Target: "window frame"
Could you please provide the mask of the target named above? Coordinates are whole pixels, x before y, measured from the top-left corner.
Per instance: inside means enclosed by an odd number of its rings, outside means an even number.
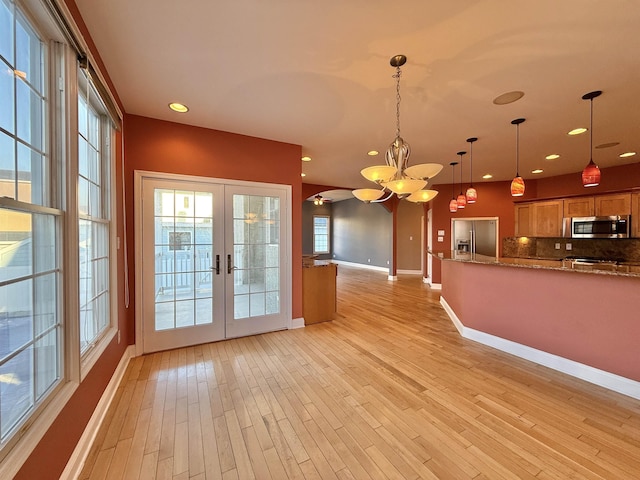
[[[41,400],[29,409],[0,446],[0,478],[13,478],[72,397],[84,379],[117,335],[120,344],[118,325],[118,247],[116,208],[116,129],[120,122],[120,112],[109,91],[105,100],[103,88],[99,90],[104,109],[104,117],[109,125],[107,141],[110,146],[108,159],[110,170],[104,181],[109,191],[109,202],[105,207],[110,211],[108,241],[110,310],[108,327],[84,355],[80,355],[78,230],[77,193],[78,147],[78,109],[77,44],[68,39],[68,25],[61,25],[51,11],[47,0],[8,0],[14,7],[14,15],[21,15],[40,39],[44,50],[42,66],[44,74],[45,105],[43,116],[43,149],[49,158],[45,165],[45,173],[48,177],[44,206],[22,202],[12,199],[0,198],[0,206],[7,209],[56,215],[56,250],[58,272],[56,312],[59,320],[58,353],[57,359],[59,366],[57,378],[47,389]],[[62,13],[75,35],[80,34],[69,11],[63,4]],[[99,71],[97,71],[98,83],[105,83]],[[104,106],[107,101],[110,108]]]
[[[328,215],[313,215],[313,239],[312,237],[313,245],[313,254],[331,254],[331,217]],[[327,232],[320,234],[316,232],[316,218],[322,218],[326,219],[326,228]],[[327,250],[316,250],[316,237],[326,237]]]

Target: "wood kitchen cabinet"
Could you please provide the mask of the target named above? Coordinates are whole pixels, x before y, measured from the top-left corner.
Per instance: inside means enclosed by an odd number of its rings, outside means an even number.
[[[631,196],[631,236],[635,238],[640,238],[640,193],[633,193]]]
[[[599,195],[595,197],[595,216],[608,216],[627,215],[631,215],[631,193],[623,193],[621,194]]]
[[[564,199],[563,209],[565,218],[584,217],[590,217],[595,215],[595,200],[593,196],[586,197],[570,198]]]
[[[515,236],[541,237],[562,237],[562,231],[563,205],[563,200],[554,200],[552,201],[547,201],[519,204],[515,205]]]
[[[535,236],[533,229],[534,225],[533,220],[533,212],[534,208],[532,203],[527,203],[525,204],[519,204],[515,205],[515,236],[522,236],[531,237]]]
[[[563,200],[554,200],[550,201],[538,202],[534,203],[534,236],[539,237],[562,237]]]

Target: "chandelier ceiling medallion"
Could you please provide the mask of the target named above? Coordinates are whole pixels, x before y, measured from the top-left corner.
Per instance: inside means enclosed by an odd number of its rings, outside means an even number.
[[[393,76],[396,80],[396,135],[394,140],[390,145],[385,154],[386,165],[378,165],[365,168],[360,172],[364,177],[382,187],[381,189],[368,188],[355,190],[352,192],[354,196],[365,203],[385,201],[395,194],[400,198],[405,198],[410,201],[417,202],[427,202],[434,198],[439,192],[425,189],[429,180],[438,174],[443,168],[441,164],[429,163],[409,166],[409,158],[411,151],[409,144],[404,141],[400,134],[400,86],[401,68],[406,62],[407,58],[403,55],[396,55],[390,59],[390,65],[395,68],[396,72]],[[387,193],[386,197],[382,198]]]

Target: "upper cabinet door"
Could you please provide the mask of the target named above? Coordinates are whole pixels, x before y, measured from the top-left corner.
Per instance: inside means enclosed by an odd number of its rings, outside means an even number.
[[[631,236],[635,238],[640,238],[640,193],[633,193],[632,195],[631,232]]]
[[[515,205],[515,236],[521,236],[530,237],[534,236],[533,225],[533,204],[529,203],[527,204],[519,204]]]
[[[627,215],[631,215],[631,193],[624,193],[622,194],[600,195],[595,197],[595,216],[608,216]]]
[[[564,218],[585,217],[595,216],[595,204],[594,197],[590,196],[591,197],[586,197],[570,198],[564,199]]]
[[[554,200],[552,201],[536,202],[535,205],[534,215],[535,221],[534,233],[536,237],[562,237],[563,200]]]

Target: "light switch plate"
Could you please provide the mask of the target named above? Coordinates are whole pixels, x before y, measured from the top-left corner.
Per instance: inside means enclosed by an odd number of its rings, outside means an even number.
[[[571,251],[572,249],[572,244],[570,243],[566,243],[565,248],[567,251]]]

